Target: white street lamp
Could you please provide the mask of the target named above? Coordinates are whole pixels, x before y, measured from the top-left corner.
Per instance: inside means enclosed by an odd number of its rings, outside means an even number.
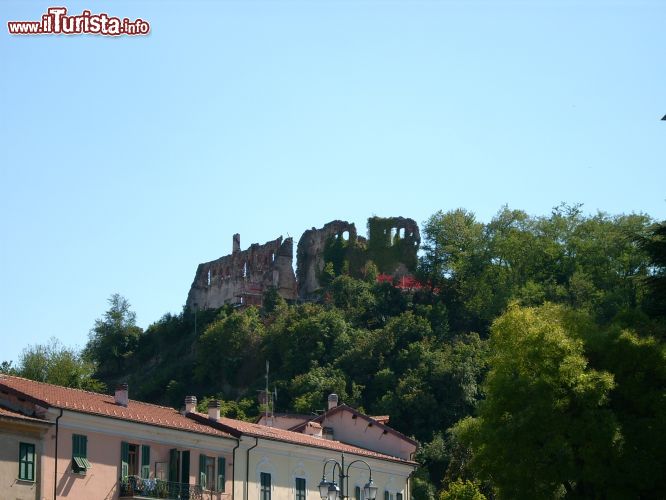
[[[344,500],[349,498],[348,494],[349,484],[349,471],[352,465],[359,462],[365,464],[369,471],[369,480],[363,488],[365,500],[375,500],[378,489],[375,485],[372,479],[372,470],[367,462],[361,459],[354,460],[345,467],[344,458],[344,453],[341,457],[341,462],[338,462],[334,459],[329,459],[324,462],[322,476],[322,480],[319,485],[320,496],[322,500]],[[335,478],[335,468],[337,467],[339,472],[340,486],[339,488],[334,478],[331,482],[326,480],[326,467],[329,463],[333,464],[332,476]]]
[[[378,490],[377,486],[373,482],[371,477],[370,476],[369,482],[365,484],[364,491],[364,498],[370,500],[375,500]]]

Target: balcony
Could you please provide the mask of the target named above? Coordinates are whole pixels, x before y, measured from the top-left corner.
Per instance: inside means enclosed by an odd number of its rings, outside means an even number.
[[[143,479],[137,476],[130,476],[125,480],[121,480],[119,484],[119,499],[139,499],[156,498],[172,500],[200,500],[209,499],[208,495],[204,496],[201,486],[165,481],[157,479]]]

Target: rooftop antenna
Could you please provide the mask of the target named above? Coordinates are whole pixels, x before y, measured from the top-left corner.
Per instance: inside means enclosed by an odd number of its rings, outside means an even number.
[[[269,408],[269,394],[268,390],[269,368],[269,362],[270,361],[266,360],[266,364],[265,385],[266,403],[265,406],[265,421],[268,422]]]
[[[265,388],[265,412],[265,419],[266,425],[271,426],[273,425],[274,409],[274,397],[277,398],[277,391],[273,392],[269,392],[269,375],[270,365],[268,360],[266,360]]]

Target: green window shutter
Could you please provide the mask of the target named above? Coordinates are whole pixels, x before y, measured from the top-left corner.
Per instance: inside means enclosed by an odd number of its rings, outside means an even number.
[[[295,500],[306,500],[306,480],[303,478],[296,478],[295,481],[295,487],[296,491]]]
[[[73,434],[72,437],[72,456],[75,457],[80,457],[81,455],[80,449],[81,447],[81,439],[80,441],[81,436],[79,435]]]
[[[19,449],[19,473],[18,475],[19,479],[25,479],[26,477],[26,452],[24,448],[24,444],[20,442]]]
[[[390,500],[390,495],[388,491],[385,491],[384,494],[384,500]]]
[[[126,442],[121,442],[121,476],[122,480],[127,480],[129,475],[129,444]]]
[[[403,500],[403,494],[401,493],[396,493],[396,500]]]
[[[19,479],[29,481],[35,481],[35,445],[28,443],[19,443]]]
[[[72,436],[72,468],[75,473],[85,473],[87,469],[91,467],[90,463],[87,459],[87,436],[74,434]]]
[[[144,479],[148,479],[150,476],[150,446],[142,445],[141,472],[141,477]]]
[[[225,492],[226,470],[226,459],[223,457],[218,457],[217,466],[217,491],[221,492]]]
[[[199,485],[203,487],[207,486],[206,485],[206,456],[200,453],[199,458]]]
[[[177,449],[170,449],[169,456],[169,473],[168,480],[171,482],[177,482],[178,478],[178,471],[179,453]]]
[[[261,487],[260,494],[260,500],[271,500],[271,474],[262,472],[260,475],[260,481]]]
[[[355,500],[361,500],[361,490],[360,486],[356,486],[355,489]]]
[[[185,450],[181,452],[181,484],[190,484],[190,450]]]

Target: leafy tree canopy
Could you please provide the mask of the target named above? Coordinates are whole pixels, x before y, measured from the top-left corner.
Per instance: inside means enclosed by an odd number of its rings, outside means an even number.
[[[94,377],[95,366],[82,358],[76,349],[65,347],[55,338],[51,338],[48,344],[38,344],[25,349],[20,357],[19,363],[12,373],[32,380],[68,387],[101,392],[105,389],[105,385]]]

